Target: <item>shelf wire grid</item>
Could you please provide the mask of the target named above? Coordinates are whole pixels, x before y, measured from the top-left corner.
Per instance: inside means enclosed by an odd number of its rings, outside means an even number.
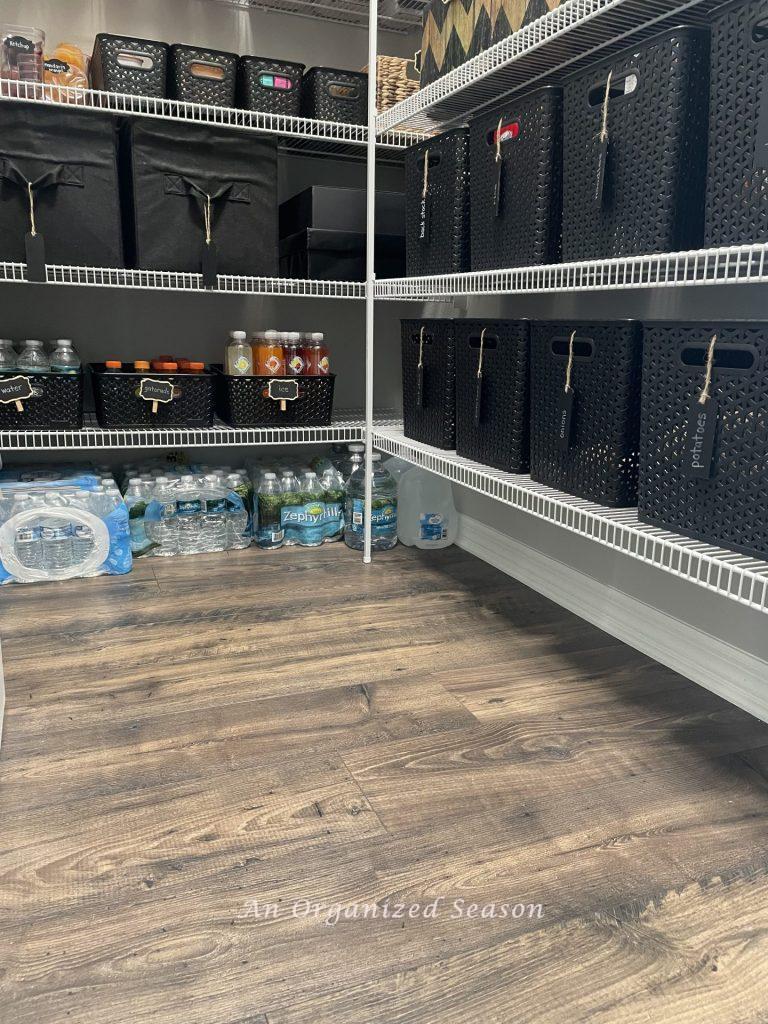
[[[765,283],[768,279],[768,242],[663,254],[654,254],[529,267],[433,276],[381,279],[375,281],[375,294],[378,299],[423,301],[469,295],[518,294],[660,288],[728,284]]]
[[[46,283],[61,285],[194,292],[205,294],[230,294],[259,295],[362,300],[365,296],[365,282],[280,278],[226,275],[218,275],[218,288],[204,289],[201,274],[169,271],[155,271],[115,268],[73,266],[49,264],[46,268]],[[26,263],[0,262],[0,282],[13,283],[27,283]]]
[[[699,23],[724,0],[567,0],[563,4],[502,40],[379,115],[377,119],[377,132],[386,133],[401,125],[413,130],[432,132],[459,123],[510,94],[540,84],[557,84],[596,60],[616,52],[659,31],[665,22],[684,16],[689,23]]]
[[[368,130],[366,125],[326,121],[297,116],[282,115],[161,98],[156,98],[73,87],[32,83],[0,81],[0,101],[5,102],[23,102],[64,108],[70,111],[97,111],[119,115],[210,125],[277,136],[282,150],[304,154],[352,156],[360,160],[365,160]],[[392,130],[382,134],[377,141],[380,158],[401,162],[405,149],[423,139],[423,134],[402,130]]]
[[[237,8],[247,10],[260,9],[285,14],[289,14],[367,28],[368,24],[368,0],[294,0],[217,0]],[[400,34],[414,31],[421,24],[421,11],[425,4],[415,0],[380,0],[378,7],[378,23],[381,30]]]
[[[650,526],[639,521],[636,508],[610,509],[533,482],[529,476],[505,473],[406,438],[401,427],[376,425],[373,434],[374,447],[437,474],[453,482],[612,549],[754,610],[768,613],[768,563]]]

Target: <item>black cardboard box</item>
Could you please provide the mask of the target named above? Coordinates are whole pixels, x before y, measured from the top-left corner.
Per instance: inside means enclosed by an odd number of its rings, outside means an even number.
[[[280,277],[307,279],[361,281],[365,280],[366,260],[366,237],[363,232],[335,231],[318,228],[308,228],[280,240]],[[375,272],[378,277],[402,277],[405,269],[405,238],[401,235],[377,235],[375,237]]]

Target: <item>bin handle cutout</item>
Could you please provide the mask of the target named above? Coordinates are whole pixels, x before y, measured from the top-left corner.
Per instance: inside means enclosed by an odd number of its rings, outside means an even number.
[[[765,45],[768,41],[768,19],[764,18],[759,18],[753,25],[751,31],[751,37],[753,42],[758,45]]]
[[[591,107],[604,106],[608,100],[613,100],[632,95],[637,91],[639,84],[639,77],[636,71],[630,71],[614,76],[613,71],[610,71],[605,81],[594,84],[588,94],[588,102]]]
[[[576,332],[574,331],[571,336],[572,341],[564,338],[556,338],[551,341],[551,350],[554,355],[559,356],[577,359],[591,359],[594,353],[594,344],[592,339],[576,339]]]
[[[469,347],[475,349],[483,348],[486,350],[492,350],[497,348],[498,342],[498,335],[486,333],[488,329],[484,328],[480,335],[471,336],[468,340]]]
[[[327,84],[327,91],[330,96],[336,99],[340,99],[346,101],[352,101],[357,100],[360,96],[360,89],[358,85],[354,85],[338,81],[333,81]]]
[[[116,55],[116,61],[119,66],[129,70],[150,71],[154,68],[155,63],[152,57],[146,54],[137,51],[123,50]]]
[[[211,62],[196,60],[187,63],[187,71],[193,78],[220,82],[224,80],[225,76],[225,70],[221,65]]]
[[[721,345],[716,348],[713,357],[713,368],[731,370],[737,372],[750,370],[755,365],[755,351],[748,347]],[[682,363],[687,366],[694,367],[706,366],[708,354],[708,343],[701,343],[696,345],[690,344],[685,346],[681,351],[680,355]]]

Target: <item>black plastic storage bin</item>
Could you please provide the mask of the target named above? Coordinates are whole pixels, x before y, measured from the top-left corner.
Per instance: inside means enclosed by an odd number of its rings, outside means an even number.
[[[368,74],[364,73],[325,67],[313,67],[305,73],[302,85],[301,108],[303,116],[314,119],[363,125],[367,123]]]
[[[705,245],[714,247],[765,241],[768,237],[768,103],[765,98],[768,88],[768,3],[764,0],[729,5],[712,23],[711,60],[710,120],[705,229]]]
[[[237,76],[237,101],[239,106],[250,111],[270,113],[276,115],[299,116],[301,110],[302,78],[305,68],[304,64],[248,55],[239,57]]]
[[[562,90],[550,87],[508,102],[505,106],[475,119],[470,126],[471,261],[473,271],[553,263],[559,260],[562,204]]]
[[[470,270],[469,131],[460,127],[408,149],[405,155],[406,207],[406,250],[408,276],[447,274]],[[425,160],[427,165],[425,195]]]
[[[456,375],[456,450],[459,455],[498,469],[516,473],[526,473],[529,467],[529,322],[522,320],[467,320],[454,320]]]
[[[36,231],[44,239],[45,259],[48,264],[62,264],[123,267],[123,258],[117,164],[117,141],[114,119],[108,115],[22,103],[0,103],[0,261],[26,262],[25,236],[30,230],[30,206],[27,183],[32,182]]]
[[[768,322],[706,323],[649,323],[644,328],[643,384],[638,514],[642,521],[719,546],[768,559],[768,413],[765,400],[768,393]],[[705,385],[707,357],[713,335],[715,340],[708,404],[698,402]],[[715,424],[710,457],[707,451],[707,422]]]
[[[219,371],[217,375],[217,411],[220,419],[234,427],[285,426],[328,426],[332,421],[335,375],[287,377],[251,376],[231,376]],[[275,381],[295,381],[298,386],[298,398],[282,402],[269,396],[269,382]]]
[[[206,243],[205,228],[206,193],[211,197],[211,236],[216,252],[216,269],[219,274],[275,276],[277,271],[277,152],[275,139],[206,125],[159,122],[137,119],[125,126],[123,138],[124,197],[126,201],[126,250],[134,265],[142,269],[200,272]]]
[[[3,384],[17,377],[28,378],[33,395],[21,401],[22,409],[18,410],[15,402],[0,401],[0,430],[55,429],[81,429],[83,421],[83,406],[84,376],[82,372],[74,374],[56,373],[40,373],[28,374],[18,370],[0,374],[0,399],[4,399]]]
[[[406,437],[443,449],[454,450],[456,441],[456,389],[454,323],[448,319],[401,320],[403,400],[404,433]]]
[[[214,373],[166,373],[155,371],[137,372],[107,372],[103,364],[93,364],[91,368],[96,414],[100,426],[104,428],[129,428],[176,427],[205,428],[212,426],[215,406]],[[153,413],[153,402],[139,396],[142,381],[147,379],[173,384],[173,398],[167,402],[158,402]]]
[[[220,106],[233,107],[235,102],[238,56],[232,53],[180,44],[172,44],[169,51],[169,68],[168,81],[170,97],[181,101]]]
[[[96,36],[91,61],[91,77],[93,88],[97,90],[156,98],[165,98],[167,93],[168,55],[169,47],[163,42],[118,35],[101,33]]]
[[[698,248],[702,240],[708,82],[708,31],[696,28],[676,28],[583,72],[564,87],[563,228],[562,257],[565,262]],[[609,74],[610,90],[607,106],[607,156],[600,188],[601,145],[599,141]]]
[[[606,506],[621,507],[636,505],[639,437],[642,333],[639,321],[591,323],[592,322],[533,322],[531,332],[531,479],[571,494]],[[569,417],[565,390],[572,336],[573,344],[570,379],[572,409]]]

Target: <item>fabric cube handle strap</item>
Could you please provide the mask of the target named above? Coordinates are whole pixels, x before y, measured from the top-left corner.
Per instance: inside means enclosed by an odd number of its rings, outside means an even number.
[[[82,165],[57,164],[36,179],[30,179],[10,160],[6,158],[0,164],[0,177],[23,190],[27,195],[29,205],[30,225],[30,231],[33,236],[37,235],[34,204],[34,193],[63,184],[84,187],[84,178]]]

